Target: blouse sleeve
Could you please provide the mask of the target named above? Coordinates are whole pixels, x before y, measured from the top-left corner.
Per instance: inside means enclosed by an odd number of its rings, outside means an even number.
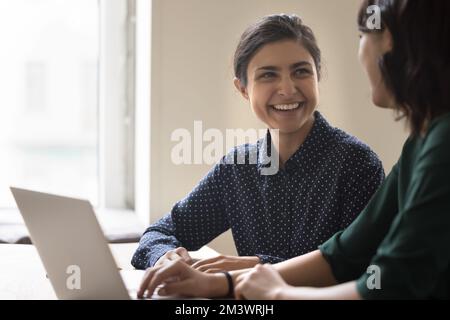
[[[168,251],[176,248],[182,246],[189,250],[197,250],[208,243],[222,233],[229,229],[230,225],[222,201],[221,182],[222,184],[221,176],[224,164],[220,162],[213,168],[185,198],[174,205],[171,212],[149,227],[141,238],[138,248],[131,261],[132,265],[139,269],[144,269],[154,265],[162,255]]]

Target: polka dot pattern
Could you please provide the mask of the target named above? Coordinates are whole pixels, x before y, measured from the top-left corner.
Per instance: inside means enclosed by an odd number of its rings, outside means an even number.
[[[197,250],[224,232],[231,228],[238,255],[244,256],[259,256],[262,262],[276,263],[314,250],[335,233],[349,225],[365,206],[384,179],[384,172],[381,161],[369,147],[357,139],[336,128],[331,127],[319,112],[316,112],[313,128],[303,144],[276,175],[261,175],[262,166],[259,160],[256,164],[227,164],[230,157],[248,156],[250,152],[262,152],[261,146],[267,143],[268,136],[254,144],[248,144],[237,147],[212,168],[189,195],[174,205],[170,213],[148,228],[140,240],[140,244],[132,260],[133,266],[142,270],[153,265],[166,251],[182,246],[190,250]]]

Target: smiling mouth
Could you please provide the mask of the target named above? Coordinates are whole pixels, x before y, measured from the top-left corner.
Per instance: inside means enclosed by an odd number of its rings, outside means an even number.
[[[271,105],[270,107],[275,110],[277,111],[286,112],[291,112],[299,109],[305,106],[306,104],[306,102],[304,101],[302,102],[290,104],[283,104]]]

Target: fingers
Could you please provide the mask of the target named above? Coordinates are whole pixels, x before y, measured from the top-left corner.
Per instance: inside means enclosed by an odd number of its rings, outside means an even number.
[[[236,300],[244,300],[245,298],[244,292],[246,284],[246,279],[248,276],[248,272],[243,274],[242,274],[237,277],[234,289],[234,296]]]
[[[224,271],[224,269],[222,268],[213,268],[209,269],[203,272],[210,274],[215,273],[219,273]]]
[[[159,266],[164,264],[170,261],[174,259],[171,259],[172,251],[168,251],[162,256],[158,259],[154,266]]]
[[[188,250],[187,249],[183,247],[178,247],[180,248],[175,249],[175,253],[177,253],[187,264],[191,265],[193,263],[193,259],[192,258],[189,254]]]
[[[142,298],[147,290],[147,296],[151,296],[155,290],[157,286],[166,282],[170,282],[174,279],[182,279],[186,277],[186,273],[190,268],[186,263],[179,259],[167,264],[152,268],[148,269],[145,274],[144,278],[138,291],[138,298]]]
[[[143,298],[143,296],[148,285],[151,279],[153,274],[156,270],[157,269],[161,267],[154,267],[152,268],[148,268],[145,272],[138,291],[137,293],[137,297],[139,298]]]
[[[190,256],[186,248],[182,247],[180,247],[173,250],[168,251],[162,256],[158,260],[155,265],[156,266],[162,265],[168,262],[176,260],[182,258],[187,264],[191,265],[193,263],[193,259]]]
[[[168,279],[175,277],[183,278],[184,272],[186,268],[190,268],[186,263],[181,260],[176,260],[171,265],[167,265],[160,269],[155,272],[147,287],[148,295],[152,295],[156,288],[156,287],[164,283]]]
[[[252,283],[254,281],[267,269],[271,268],[271,266],[266,264],[267,265],[257,265],[253,268],[247,272],[240,275],[236,278],[235,291],[234,290],[235,299],[240,300],[249,298],[249,294],[255,289]]]
[[[215,273],[219,270],[224,271],[229,271],[248,268],[251,268],[258,264],[260,260],[257,256],[253,257],[249,256],[240,257],[228,256],[223,256],[221,255],[216,257],[199,261],[193,264],[192,267],[197,270],[203,272],[207,272],[210,270],[214,270]]]
[[[233,269],[235,269],[239,267],[232,268],[233,264],[233,260],[228,257],[222,255],[202,260],[199,261],[193,264],[192,267],[197,270],[203,272],[211,273],[215,273],[223,271],[230,271]],[[235,262],[234,262],[235,265],[237,263]],[[236,257],[235,260],[237,260]]]
[[[199,267],[213,263],[218,262],[216,261],[220,260],[224,258],[223,256],[212,257],[214,258],[203,259],[198,261],[193,264],[192,265],[193,268],[198,270]]]
[[[209,272],[210,270],[229,271],[227,268],[228,264],[225,262],[216,262],[218,263],[213,263],[200,266],[195,269],[202,272]]]
[[[192,279],[189,279],[181,281],[178,282],[165,284],[160,290],[159,288],[158,294],[162,296],[174,295],[181,296],[193,296],[195,291],[196,290],[193,290],[194,283]]]

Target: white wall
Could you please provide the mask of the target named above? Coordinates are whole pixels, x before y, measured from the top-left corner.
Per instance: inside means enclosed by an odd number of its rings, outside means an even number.
[[[155,221],[171,209],[172,205],[186,195],[209,169],[207,165],[176,166],[170,161],[171,148],[177,143],[169,141],[172,131],[178,128],[193,129],[193,120],[202,120],[204,128],[258,128],[262,127],[250,110],[249,106],[234,89],[232,64],[233,54],[241,33],[251,23],[265,15],[275,13],[296,13],[314,30],[323,53],[324,65],[324,75],[321,85],[321,101],[319,109],[332,124],[358,137],[372,147],[381,158],[388,173],[397,159],[406,136],[402,123],[395,123],[392,112],[376,108],[371,104],[369,86],[357,59],[358,35],[356,28],[356,14],[360,0],[333,1],[319,0],[153,0],[152,27],[151,174],[151,221]],[[226,233],[210,245],[221,252],[231,254],[235,253],[230,234]]]

